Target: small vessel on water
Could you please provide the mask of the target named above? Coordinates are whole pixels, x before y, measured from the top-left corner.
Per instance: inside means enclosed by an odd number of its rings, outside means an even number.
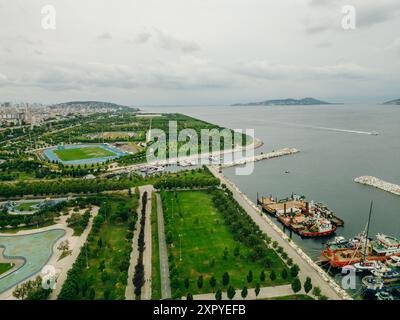
[[[385,291],[382,290],[375,294],[375,295],[378,301],[379,300],[394,300],[394,298],[389,292]]]
[[[330,235],[334,233],[338,226],[342,226],[344,224],[343,220],[337,218],[329,208],[321,203],[307,202],[304,196],[293,195],[289,198],[281,199],[282,200],[273,199],[272,196],[259,198],[257,195],[257,204],[262,207],[263,211],[275,216],[286,227],[292,230],[303,237],[321,237]]]
[[[389,268],[382,266],[382,267],[371,270],[371,272],[374,276],[379,277],[383,279],[396,279],[400,277],[400,272],[397,271],[390,268]]]

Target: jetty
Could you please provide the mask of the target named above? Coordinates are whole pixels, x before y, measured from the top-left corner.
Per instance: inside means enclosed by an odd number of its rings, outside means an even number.
[[[368,185],[391,193],[400,196],[400,186],[392,183],[387,182],[376,177],[370,176],[362,176],[357,178],[356,179],[355,177],[354,182],[359,183],[364,185]]]
[[[301,152],[297,149],[293,148],[282,148],[284,149],[275,150],[271,152],[267,153],[262,153],[259,155],[248,157],[243,158],[229,162],[223,163],[221,165],[222,168],[225,168],[239,165],[243,165],[250,162],[254,162],[283,156],[295,154]]]

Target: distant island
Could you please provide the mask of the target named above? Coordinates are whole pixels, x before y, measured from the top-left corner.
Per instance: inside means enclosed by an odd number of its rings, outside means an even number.
[[[137,108],[108,102],[98,101],[73,101],[69,102],[61,103],[51,106],[56,108],[58,107],[79,108],[101,109],[107,109],[117,111],[117,110],[124,111],[139,111],[139,109]]]
[[[394,100],[388,101],[383,104],[385,105],[400,105],[400,99],[396,99]]]
[[[269,100],[258,102],[244,103],[240,103],[234,104],[231,106],[268,106],[289,105],[329,105],[334,103],[324,102],[326,101],[324,101],[309,97],[305,97],[307,98],[299,99],[285,99]]]

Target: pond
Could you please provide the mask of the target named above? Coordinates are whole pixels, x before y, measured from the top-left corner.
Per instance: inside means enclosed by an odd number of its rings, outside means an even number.
[[[7,259],[21,259],[25,261],[22,266],[10,273],[6,273],[0,276],[0,294],[29,278],[35,274],[40,272],[43,267],[47,264],[53,253],[53,249],[54,245],[59,239],[65,235],[65,231],[62,229],[55,229],[26,235],[0,236],[0,247],[4,248],[3,256]]]

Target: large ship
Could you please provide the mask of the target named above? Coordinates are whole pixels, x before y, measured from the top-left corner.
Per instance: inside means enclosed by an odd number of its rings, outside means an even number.
[[[263,211],[275,216],[286,227],[292,230],[303,237],[319,237],[328,236],[334,233],[338,226],[343,226],[343,221],[335,216],[331,210],[321,203],[307,202],[304,196],[292,195],[291,197],[280,200],[274,199],[272,197],[264,197],[258,198],[257,203],[262,207]]]
[[[343,267],[348,265],[352,265],[364,262],[379,261],[385,261],[394,256],[400,256],[400,240],[394,237],[382,234],[378,234],[374,240],[368,239],[365,251],[365,245],[361,243],[356,244],[351,248],[340,250],[333,250],[329,247],[322,252],[320,260],[321,262],[329,263],[333,267]]]

